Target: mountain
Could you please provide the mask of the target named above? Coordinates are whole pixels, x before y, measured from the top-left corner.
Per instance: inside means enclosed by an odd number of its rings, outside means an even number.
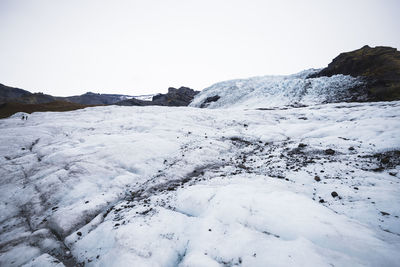
[[[400,52],[395,48],[380,46],[372,48],[366,45],[366,46],[354,51],[343,53],[336,57],[327,67],[309,77],[320,77],[325,76],[330,77],[337,74],[350,75],[354,77],[363,77],[365,82],[365,95],[369,101],[385,101],[400,100]]]
[[[386,47],[379,47],[373,48],[366,46],[358,50],[341,54],[330,63],[327,68],[318,70],[311,69],[293,75],[281,76],[264,76],[233,80],[217,83],[203,90],[193,101],[190,105],[194,107],[225,108],[232,107],[270,108],[283,105],[289,105],[296,106],[326,103],[347,102],[363,102],[400,100],[400,52],[394,48]]]
[[[117,94],[102,94],[96,93],[88,92],[82,95],[66,97],[58,97],[58,99],[70,102],[87,105],[107,105],[114,104],[123,100],[133,98],[133,96]]]
[[[0,103],[4,103],[11,99],[20,98],[18,97],[28,96],[32,94],[28,91],[22,89],[11,87],[1,84],[0,85]]]

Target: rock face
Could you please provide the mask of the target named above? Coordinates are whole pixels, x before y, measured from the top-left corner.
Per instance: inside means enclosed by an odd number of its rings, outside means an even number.
[[[360,76],[365,78],[366,86],[363,88],[367,101],[385,101],[400,100],[400,52],[395,48],[379,46],[372,48],[368,46],[365,46],[360,49],[354,51],[343,53],[336,57],[328,66],[328,67],[313,75],[310,78],[326,76],[330,77],[337,74],[350,75],[354,77]]]
[[[152,101],[145,101],[136,99],[132,99],[126,100],[116,103],[117,105],[130,106],[146,106],[150,105],[167,106],[188,106],[191,101],[193,100],[194,96],[200,92],[187,87],[181,87],[178,89],[170,87],[167,94],[160,94],[153,96]]]
[[[198,94],[199,92],[194,90],[187,87],[181,87],[178,89],[171,87],[170,87],[167,94],[160,94],[153,97],[152,102],[157,105],[170,106],[188,106],[191,101],[193,100],[194,96]]]
[[[216,95],[211,97],[206,98],[206,99],[200,106],[200,108],[204,108],[208,106],[209,104],[209,103],[218,101],[220,98],[220,96]]]

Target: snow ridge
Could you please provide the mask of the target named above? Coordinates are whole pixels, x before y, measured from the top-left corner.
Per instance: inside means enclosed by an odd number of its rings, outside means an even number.
[[[221,108],[236,107],[247,107],[258,108],[275,107],[285,105],[296,105],[301,104],[306,105],[346,101],[350,94],[349,90],[363,84],[362,79],[353,77],[348,75],[335,75],[331,77],[306,78],[320,70],[310,69],[296,74],[284,76],[270,76],[272,75],[254,77],[243,79],[230,80],[217,83],[205,89],[198,94],[189,106],[195,107]],[[205,103],[206,99],[217,95],[221,97],[218,100],[213,102]]]

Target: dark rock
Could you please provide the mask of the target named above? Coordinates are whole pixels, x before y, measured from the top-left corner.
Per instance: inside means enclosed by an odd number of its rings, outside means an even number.
[[[315,175],[314,180],[318,182],[322,180],[321,179],[319,176],[316,176]]]
[[[208,106],[211,102],[215,102],[219,100],[220,98],[220,96],[216,95],[211,97],[206,98],[206,99],[200,106],[200,108],[204,108]]]
[[[381,210],[381,214],[384,216],[388,216],[391,214],[383,211],[382,212]]]
[[[356,149],[353,147],[349,147],[348,150],[353,151]]]
[[[310,78],[325,76],[329,77],[337,74],[350,75],[354,77],[362,76],[366,84],[363,88],[356,88],[364,99],[360,99],[358,100],[371,101],[387,101],[400,100],[400,52],[395,48],[379,46],[374,48],[372,48],[366,45],[360,49],[354,51],[343,53],[336,57],[328,66],[328,67],[315,74],[311,75]]]
[[[319,202],[320,203],[324,203],[325,202],[324,199],[320,199]]]
[[[188,106],[191,101],[193,100],[194,96],[198,94],[200,92],[194,90],[187,87],[181,87],[178,89],[171,87],[170,87],[167,94],[154,96],[152,100],[153,104],[157,105],[170,106]]]
[[[82,236],[82,233],[81,232],[77,232],[78,237],[79,236]]]
[[[298,148],[303,148],[307,146],[306,144],[302,143],[301,142],[298,146]]]
[[[382,162],[380,163],[387,164],[390,162],[390,159],[387,157],[382,158],[380,161]]]
[[[396,166],[400,165],[400,150],[391,150],[393,151],[388,151],[374,154],[373,157],[377,159],[381,164],[382,165],[377,168],[377,171],[381,171],[385,169],[395,168]]]
[[[332,193],[331,191],[331,195],[333,198],[338,197],[338,193],[334,191]]]
[[[334,155],[335,154],[335,150],[331,149],[327,149],[324,151],[326,155]]]

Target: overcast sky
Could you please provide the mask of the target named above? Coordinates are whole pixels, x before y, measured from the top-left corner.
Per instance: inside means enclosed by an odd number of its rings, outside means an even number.
[[[62,96],[80,94],[90,91],[105,93],[118,93],[136,95],[166,91],[168,87],[186,86],[199,90],[223,80],[270,74],[289,74],[298,72],[304,69],[324,67],[341,52],[357,49],[366,44],[371,46],[384,45],[400,48],[400,0],[295,0],[291,1],[225,0],[129,0],[0,0],[0,83],[33,91]]]

